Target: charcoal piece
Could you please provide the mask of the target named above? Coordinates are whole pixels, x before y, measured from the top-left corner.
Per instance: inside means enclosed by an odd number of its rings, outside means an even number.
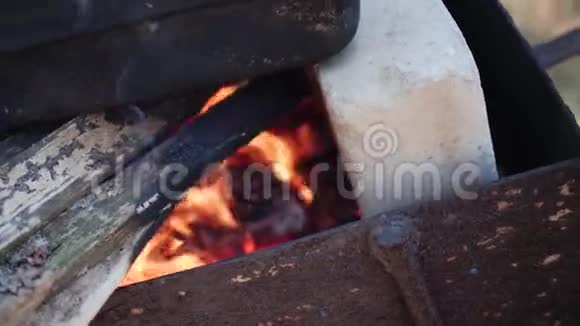
[[[345,0],[319,1],[256,0],[252,1],[213,2],[213,4],[149,19],[132,24],[117,26],[113,29],[87,34],[18,51],[0,51],[0,129],[11,125],[22,125],[37,121],[60,119],[120,105],[156,100],[172,94],[203,86],[246,79],[318,62],[336,53],[348,43],[354,35],[358,24],[358,0]]]

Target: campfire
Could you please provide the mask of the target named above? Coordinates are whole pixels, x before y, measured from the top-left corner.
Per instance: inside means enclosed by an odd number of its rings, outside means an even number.
[[[338,172],[338,152],[323,105],[313,98],[306,98],[293,112],[282,119],[269,130],[262,132],[247,145],[241,148],[225,160],[209,169],[197,184],[190,190],[140,254],[120,286],[124,286],[212,263],[277,245],[310,234],[318,232],[352,221],[357,215],[357,207],[355,201],[342,198],[337,191],[337,177],[347,178]],[[204,114],[213,106],[234,93],[240,85],[222,87],[209,101],[199,113]]]
[[[578,176],[577,161],[489,184],[498,180],[497,166],[507,176],[579,156],[578,127],[545,73],[497,0],[369,1],[360,6],[360,0],[152,1],[119,7],[108,0],[77,8],[59,0],[32,12],[26,2],[17,2],[3,14],[10,18],[2,41],[0,131],[0,178],[0,319],[3,325],[153,325],[271,325],[295,323],[306,325],[416,325],[527,324],[567,324],[570,307],[574,306],[574,236]],[[217,88],[222,82],[242,80],[251,82]],[[349,186],[344,170],[348,170],[354,184]],[[496,209],[507,201],[510,209]],[[498,240],[482,247],[486,239]]]

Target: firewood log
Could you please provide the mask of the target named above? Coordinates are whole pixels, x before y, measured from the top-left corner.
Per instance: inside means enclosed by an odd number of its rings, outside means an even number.
[[[121,168],[153,144],[170,126],[174,126],[193,110],[190,105],[199,108],[206,97],[206,91],[191,103],[183,103],[181,107],[171,106],[172,110],[168,114],[166,104],[156,106],[148,116],[143,116],[140,122],[125,120],[110,121],[104,113],[79,117],[74,119],[23,152],[4,163],[0,168],[0,252],[22,241],[33,232],[50,221],[87,194],[92,186],[97,185],[114,174],[116,168]],[[124,109],[125,117],[143,114],[137,107]]]
[[[361,22],[358,33],[352,43],[336,58],[320,65],[318,76],[341,153],[355,189],[350,195],[358,200],[363,216],[369,217],[381,212],[404,207],[422,200],[436,200],[461,194],[456,191],[456,178],[465,174],[478,181],[478,185],[471,184],[471,190],[497,179],[494,154],[484,98],[476,65],[466,42],[452,17],[440,1],[432,0],[409,1],[398,0],[394,1],[368,1],[361,5]]]
[[[67,212],[52,218],[50,222],[33,234],[28,236],[26,242],[5,252],[0,267],[0,318],[4,325],[20,325],[32,321],[35,311],[47,311],[39,305],[53,307],[63,303],[63,296],[57,293],[73,293],[73,298],[79,299],[78,305],[69,309],[92,307],[89,311],[96,314],[98,305],[116,288],[139,251],[181,196],[204,172],[208,165],[218,162],[240,146],[250,141],[255,135],[271,125],[276,119],[296,106],[303,96],[302,84],[294,79],[279,77],[269,77],[253,83],[182,128],[166,140],[116,174],[84,198],[75,202],[68,200]],[[75,163],[85,167],[92,157],[87,156]],[[67,192],[71,192],[71,183],[60,186]],[[126,128],[116,128],[109,132],[123,133]],[[79,286],[95,290],[89,293],[85,290],[79,293]],[[82,278],[81,283],[69,283],[77,277]],[[120,148],[134,148],[125,142]],[[90,319],[84,311],[82,320]],[[51,318],[64,311],[58,309]]]
[[[251,78],[315,63],[338,52],[353,38],[358,22],[358,0],[298,0],[289,4],[286,0],[220,1],[167,1],[161,6],[171,14],[139,20],[135,23],[124,12],[136,13],[147,8],[147,1],[138,1],[141,7],[131,8],[137,1],[129,1],[126,8],[119,9],[119,1],[88,1],[95,8],[88,8],[97,26],[110,19],[115,22],[114,29],[94,32],[15,51],[0,51],[0,133],[5,129],[35,122],[69,118],[82,113],[87,113],[130,103],[152,101],[196,87],[202,87]],[[69,1],[60,0],[38,6],[26,6],[24,11],[20,9],[23,4],[11,3],[5,10],[0,9],[0,18],[16,10],[27,16]],[[6,28],[28,23],[11,17],[6,25],[1,18],[4,33]],[[46,21],[58,18],[44,14]],[[154,10],[159,1],[151,1]],[[73,1],[78,6],[87,1]],[[195,9],[179,11],[189,7]],[[0,44],[5,39],[0,36]]]

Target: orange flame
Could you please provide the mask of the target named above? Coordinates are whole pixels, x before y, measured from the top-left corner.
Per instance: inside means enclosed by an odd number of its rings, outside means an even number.
[[[223,101],[234,94],[240,87],[242,87],[247,83],[243,82],[242,83],[231,85],[225,86],[219,89],[206,103],[202,108],[199,113],[200,115],[206,113],[214,106],[219,103]]]
[[[311,204],[314,199],[314,194],[296,168],[300,145],[288,137],[277,135],[271,132],[263,132],[230,158],[221,163],[218,167],[204,176],[198,185],[190,189],[182,202],[178,204],[173,213],[145,247],[134,263],[121,286],[135,283],[203,265],[223,258],[232,254],[229,250],[215,252],[200,250],[200,243],[211,242],[217,249],[221,245],[204,238],[204,234],[197,231],[193,226],[200,225],[218,230],[229,237],[241,236],[239,252],[232,252],[236,254],[250,253],[259,249],[250,230],[246,230],[236,217],[233,208],[232,180],[228,172],[228,167],[246,159],[270,167],[273,175],[276,179],[291,186],[305,205]],[[222,87],[209,101],[199,114],[205,113],[213,106],[234,93],[241,85]]]
[[[249,253],[274,246],[306,234],[326,229],[347,220],[337,215],[352,217],[356,213],[355,201],[347,202],[337,194],[336,183],[328,187],[324,200],[309,185],[305,165],[313,164],[329,153],[335,153],[330,158],[336,165],[336,147],[328,124],[309,101],[304,101],[292,114],[274,129],[262,133],[202,177],[198,185],[190,189],[182,202],[178,204],[172,213],[146,246],[131,268],[121,286],[135,283],[197,267],[235,256]],[[241,85],[223,87],[208,102],[200,114],[207,112],[210,108],[235,92]],[[270,173],[270,180],[248,177],[245,173],[255,166]],[[264,187],[269,187],[274,195],[269,199],[264,196]],[[286,199],[281,193],[287,190],[289,195]]]
[[[124,286],[207,264],[221,259],[221,252],[216,254],[196,250],[192,243],[208,241],[199,238],[192,226],[197,225],[202,225],[221,230],[222,233],[240,234],[242,238],[240,251],[233,254],[251,253],[259,249],[250,231],[245,230],[243,226],[236,217],[232,205],[233,198],[231,180],[227,176],[227,166],[240,158],[235,155],[218,166],[217,170],[204,177],[198,186],[191,188],[182,202],[175,208],[174,212],[167,220],[156,235],[151,239],[135,262],[121,285]],[[281,136],[277,136],[269,132],[264,132],[257,137],[247,146],[237,152],[241,154],[249,152],[253,154],[259,153],[260,158],[251,158],[267,163],[271,163],[273,175],[282,182],[290,184],[306,206],[312,203],[314,195],[301,176],[295,168],[296,160],[292,144]],[[283,223],[281,234],[288,228],[294,228],[294,224],[286,227]],[[212,242],[215,247],[221,246]],[[263,224],[255,224],[260,228]],[[230,256],[228,251],[224,256]]]

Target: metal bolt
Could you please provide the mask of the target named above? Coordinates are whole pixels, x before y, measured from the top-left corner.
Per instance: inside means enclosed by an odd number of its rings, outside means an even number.
[[[419,243],[419,234],[415,227],[411,218],[404,215],[397,214],[386,217],[382,223],[372,229],[369,239],[371,252],[383,265],[388,273],[392,275],[398,286],[408,310],[417,326],[437,326],[442,325],[437,310],[424,281],[417,255]]]

